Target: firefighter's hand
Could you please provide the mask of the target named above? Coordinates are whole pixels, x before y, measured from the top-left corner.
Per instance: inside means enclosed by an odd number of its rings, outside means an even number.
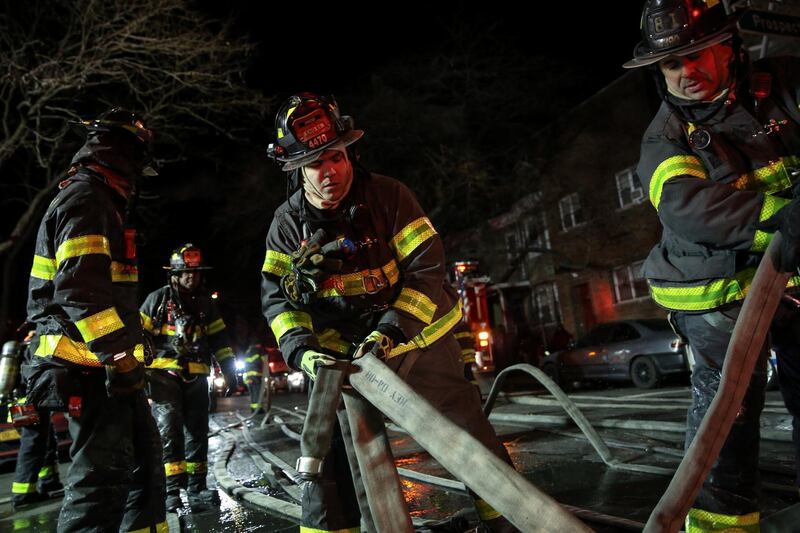
[[[145,384],[145,377],[144,366],[135,358],[132,349],[118,354],[113,357],[112,363],[105,365],[106,371],[106,388],[110,397],[122,397],[129,396],[144,388]]]
[[[384,359],[388,358],[394,346],[394,344],[390,337],[376,330],[370,333],[358,347],[354,355],[354,359],[359,358],[368,353],[375,355],[378,359]]]
[[[317,376],[317,368],[320,366],[333,366],[336,362],[336,358],[327,354],[311,350],[307,350],[303,354],[300,361],[300,367],[309,377],[313,381],[315,381]]]
[[[772,216],[764,221],[755,225],[756,229],[771,233],[779,230],[782,237],[779,262],[776,266],[781,272],[796,272],[800,264],[800,198],[795,198]]]

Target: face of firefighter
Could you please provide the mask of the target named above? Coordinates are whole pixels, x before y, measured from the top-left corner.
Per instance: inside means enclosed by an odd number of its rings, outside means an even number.
[[[188,292],[192,292],[200,285],[202,274],[198,271],[182,271],[175,276],[179,288]]]
[[[343,144],[327,150],[316,160],[302,167],[302,171],[304,179],[304,187],[306,198],[315,206],[322,209],[333,209],[342,201],[349,191],[353,177],[353,168]]]
[[[711,100],[729,86],[730,60],[732,56],[732,49],[728,44],[720,43],[684,56],[668,56],[657,63],[665,79],[667,87],[670,93],[681,98],[694,101],[706,101]]]

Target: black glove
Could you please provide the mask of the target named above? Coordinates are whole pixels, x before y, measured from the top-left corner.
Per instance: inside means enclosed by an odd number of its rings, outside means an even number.
[[[145,384],[145,377],[144,366],[137,361],[133,354],[133,349],[114,355],[111,364],[105,365],[106,371],[106,388],[110,397],[122,397],[129,396],[144,388]]]
[[[780,249],[780,256],[776,266],[781,272],[796,272],[800,264],[800,198],[795,198],[767,220],[756,224],[756,229],[770,233],[780,231],[782,239]]]

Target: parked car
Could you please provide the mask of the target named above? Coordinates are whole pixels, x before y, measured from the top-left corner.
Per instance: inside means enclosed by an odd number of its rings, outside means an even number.
[[[276,348],[267,348],[268,357],[269,383],[272,391],[285,390],[289,390],[288,377],[292,371],[286,363],[281,352]]]
[[[599,324],[567,349],[546,356],[542,369],[559,383],[566,385],[576,382],[593,380],[632,381],[638,388],[651,388],[656,386],[664,376],[687,373],[688,365],[683,343],[673,331],[666,319],[633,319]]]

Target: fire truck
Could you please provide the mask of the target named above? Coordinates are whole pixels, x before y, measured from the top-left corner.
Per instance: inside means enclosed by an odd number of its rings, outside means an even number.
[[[494,360],[492,348],[492,338],[487,297],[487,286],[490,281],[488,277],[480,274],[478,261],[458,261],[453,264],[454,285],[462,304],[462,320],[472,334],[475,344],[476,357],[475,370],[479,372],[494,372]]]

